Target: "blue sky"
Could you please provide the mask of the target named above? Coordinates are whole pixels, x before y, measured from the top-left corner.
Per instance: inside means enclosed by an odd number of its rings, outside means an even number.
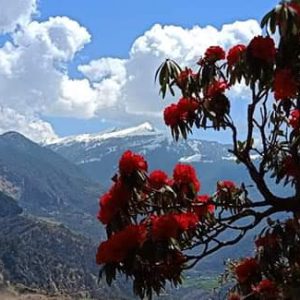
[[[0,14],[7,16],[7,24],[0,24],[0,66],[4,71],[3,83],[0,79],[0,106],[4,107],[2,119],[6,120],[5,126],[0,124],[0,131],[9,130],[19,130],[35,139],[44,138],[48,135],[62,136],[87,132],[93,132],[113,126],[128,126],[137,124],[143,121],[149,121],[162,127],[161,116],[162,105],[153,82],[153,73],[163,59],[169,57],[179,60],[183,64],[190,64],[211,43],[219,43],[226,48],[240,41],[246,43],[253,35],[259,33],[259,25],[246,20],[253,19],[258,20],[278,2],[273,0],[258,1],[216,0],[206,1],[192,0],[187,2],[166,0],[160,1],[114,0],[110,1],[84,0],[12,0],[8,2],[1,0],[4,10]],[[223,135],[205,134],[206,139],[224,139]],[[14,68],[20,77],[12,79],[11,73]],[[243,107],[238,103],[235,114]],[[223,24],[232,24],[230,28],[223,28]],[[233,24],[237,19],[246,23]],[[209,24],[216,29],[207,28],[201,32]],[[14,41],[5,47],[5,41]],[[234,98],[243,97],[242,92]],[[193,54],[193,48],[200,52]],[[195,26],[200,26],[195,30],[191,30]],[[167,99],[172,102],[177,99]]]
[[[234,0],[212,0],[208,1],[192,0],[188,1],[168,0],[127,0],[129,1],[119,0],[104,1],[98,0],[40,0],[39,8],[40,10],[40,15],[39,19],[45,20],[52,16],[67,16],[76,20],[88,29],[92,35],[93,39],[92,43],[87,46],[80,56],[88,56],[85,59],[102,56],[112,56],[127,57],[131,46],[134,40],[143,33],[157,23],[168,25],[177,25],[190,28],[196,25],[204,26],[209,25],[213,25],[219,27],[226,23],[230,23],[236,20],[260,19],[264,13],[272,8],[279,1],[269,0],[254,0],[250,1]]]

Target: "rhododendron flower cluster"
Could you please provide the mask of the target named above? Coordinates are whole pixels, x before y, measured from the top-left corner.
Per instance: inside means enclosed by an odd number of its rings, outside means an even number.
[[[177,185],[185,190],[189,187],[193,187],[191,188],[197,193],[200,189],[200,183],[197,177],[195,170],[192,166],[184,164],[177,164],[174,169],[173,176],[174,181],[176,185]]]
[[[215,205],[207,203],[210,201],[211,201],[211,197],[208,195],[199,195],[196,200],[195,203],[196,204],[194,208],[195,213],[200,217],[206,216],[208,214],[213,214],[215,210]]]
[[[240,283],[244,283],[252,278],[258,276],[256,275],[260,274],[260,267],[256,260],[253,258],[246,258],[238,263],[235,269],[235,273],[237,278],[237,281]]]
[[[293,128],[293,129],[298,130],[300,129],[300,110],[298,109],[296,109],[290,112],[289,123]]]
[[[111,188],[111,189],[100,198],[100,209],[98,214],[98,218],[103,224],[107,224],[111,222],[111,220],[115,217],[117,213],[125,207],[128,203],[130,199],[132,194],[122,180],[118,180]]]
[[[299,274],[299,238],[300,228],[299,217],[284,221],[270,222],[269,228],[264,228],[255,242],[257,247],[255,258],[247,258],[232,264],[230,268],[233,276],[237,279],[237,284],[232,288],[231,292],[228,296],[228,300],[232,294],[240,296],[241,300],[249,294],[255,299],[265,299],[269,300],[278,299],[282,300],[287,299],[297,299],[299,294],[298,286]]]
[[[268,63],[273,63],[275,59],[276,54],[276,50],[274,40],[270,37],[256,36],[258,37],[254,37],[248,46],[247,50],[248,50],[249,54],[252,57],[261,61],[261,62]]]
[[[98,264],[106,263],[110,263],[121,262],[125,259],[132,250],[139,247],[145,242],[146,238],[146,227],[143,225],[130,225],[121,231],[114,234],[106,241],[100,244],[99,248],[97,253],[96,260]]]
[[[225,90],[229,88],[229,84],[225,81],[215,81],[209,86],[207,94],[208,97],[214,97],[225,92]]]
[[[300,178],[300,170],[296,163],[294,159],[291,155],[287,155],[283,160],[282,165],[283,170],[286,175],[286,176],[296,178]]]
[[[264,297],[264,299],[270,300],[275,299],[277,298],[278,294],[278,289],[275,284],[271,280],[267,279],[262,279],[264,280],[260,281],[258,285],[254,287],[253,286],[253,291],[257,294]]]
[[[227,192],[227,193],[231,193],[235,191],[236,189],[236,185],[233,181],[229,180],[224,180],[222,181],[218,181],[217,185],[217,189],[218,193]]]
[[[188,82],[189,78],[190,77],[194,77],[197,75],[193,73],[192,69],[188,68],[184,69],[186,70],[181,71],[176,79],[176,81],[177,85],[181,88],[185,88]]]
[[[219,46],[210,46],[206,51],[204,55],[204,59],[207,61],[216,62],[216,61],[225,59],[225,51]]]
[[[298,16],[300,16],[300,5],[298,3],[292,2],[287,4],[287,5],[289,5],[287,6],[293,9]]]
[[[298,88],[297,83],[295,79],[291,69],[280,69],[275,72],[274,85],[274,96],[276,100],[281,100],[296,97]]]
[[[199,104],[197,100],[193,98],[187,98],[183,97],[178,101],[177,106],[179,112],[182,119],[188,119],[189,115],[191,115],[199,108]]]
[[[152,188],[160,190],[163,186],[170,184],[171,182],[166,173],[160,170],[156,170],[152,172],[149,177],[149,183]]]
[[[186,98],[184,97],[179,100],[177,104],[172,104],[164,109],[164,116],[165,124],[168,126],[173,127],[179,125],[181,122],[194,119],[195,115],[195,111],[199,108],[199,103],[196,99],[192,98]]]
[[[274,234],[268,233],[266,235],[257,239],[256,238],[255,244],[257,248],[263,247],[267,247],[265,246],[272,248],[279,246],[279,240],[280,242],[278,235],[273,233]]]
[[[126,151],[121,157],[119,162],[119,166],[120,174],[125,176],[129,176],[133,174],[134,172],[139,171],[147,171],[148,167],[147,163],[142,156],[134,153],[130,151]]]
[[[103,264],[106,276],[112,276],[112,268],[119,271],[136,275],[144,269],[144,265],[149,264],[149,274],[156,274],[155,280],[162,280],[162,275],[173,283],[181,282],[180,276],[187,258],[182,252],[187,242],[188,237],[197,234],[201,228],[205,228],[213,218],[215,207],[213,203],[213,196],[196,194],[200,191],[201,185],[195,170],[191,165],[179,163],[174,167],[172,179],[162,170],[154,170],[148,175],[148,165],[143,156],[127,150],[121,157],[119,163],[119,173],[113,177],[114,183],[110,190],[100,198],[100,210],[97,218],[106,226],[108,239],[100,244],[96,257],[97,264]],[[186,105],[182,99],[181,106]]]
[[[180,116],[180,112],[179,112],[177,104],[171,104],[171,105],[165,108],[164,113],[164,120],[166,125],[172,127],[173,127],[179,124],[181,120]]]
[[[162,240],[172,238],[178,238],[179,234],[190,229],[194,229],[197,227],[199,220],[197,215],[193,213],[173,213],[160,216],[151,216],[152,236],[153,240]]]
[[[227,62],[229,67],[231,67],[237,64],[241,59],[243,55],[246,51],[247,47],[244,45],[243,45],[240,44],[233,47],[228,51],[227,58]]]

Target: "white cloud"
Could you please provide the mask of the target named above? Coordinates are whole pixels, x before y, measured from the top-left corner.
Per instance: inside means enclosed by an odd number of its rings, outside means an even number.
[[[1,6],[0,15],[0,34],[12,32],[19,26],[23,27],[29,23],[31,19],[32,14],[36,12],[36,4],[37,0],[0,0],[0,8]]]
[[[44,141],[44,140],[57,138],[51,125],[50,124],[32,116],[26,116],[19,113],[9,108],[0,107],[0,120],[1,118],[0,127],[0,134],[4,133],[8,131],[16,131],[35,141]]]
[[[109,78],[113,79],[117,82],[122,83],[126,78],[126,71],[125,64],[126,60],[119,59],[115,58],[100,58],[102,59],[92,61],[87,65],[80,65],[78,68],[82,73],[86,75],[86,77],[93,81],[100,81],[104,79]]]
[[[136,40],[132,48],[130,59],[127,65],[128,73],[132,80],[128,80],[124,88],[124,93],[127,97],[127,110],[132,112],[137,111],[141,112],[146,111],[150,113],[156,114],[162,110],[166,105],[164,101],[159,101],[158,93],[158,87],[153,85],[154,75],[156,70],[161,62],[166,58],[170,58],[176,60],[181,66],[188,65],[195,66],[195,64],[208,47],[214,45],[219,45],[227,49],[236,44],[241,43],[247,43],[255,35],[259,34],[261,30],[257,22],[252,20],[244,22],[236,22],[232,24],[225,25],[219,30],[211,26],[203,28],[196,26],[191,29],[185,29],[174,26],[164,26],[156,25],[147,32],[141,37]]]
[[[51,17],[48,21],[42,22],[33,21],[25,28],[15,33],[13,37],[15,44],[25,48],[38,44],[43,46],[43,55],[47,56],[53,60],[64,61],[69,61],[73,59],[74,55],[82,49],[85,45],[91,41],[91,37],[86,28],[82,27],[79,23],[66,17]]]
[[[12,42],[6,42],[0,50],[0,105],[4,107],[8,107],[22,115],[35,116],[35,118],[42,114],[51,114],[59,106],[59,115],[75,115],[80,117],[81,109],[85,107],[90,98],[90,94],[95,94],[87,79],[74,81],[68,77],[66,69],[67,65],[84,46],[86,43],[90,42],[91,37],[87,30],[76,22],[65,17],[56,17],[40,23],[35,21],[30,23],[25,27],[12,34]],[[78,98],[85,95],[89,96],[85,102]],[[81,87],[86,87],[87,92],[81,91]],[[64,101],[70,101],[69,105],[65,105]],[[73,89],[70,99],[68,99],[70,92]],[[90,111],[87,116],[91,116]],[[1,120],[0,123],[5,122]]]
[[[261,30],[257,21],[253,20],[249,20],[244,22],[237,22],[225,25],[219,30],[211,26],[202,28],[198,26],[188,29],[177,26],[162,26],[158,24],[153,26],[150,30],[146,32],[134,42],[130,52],[130,56],[127,61],[108,58],[94,61],[87,65],[79,66],[79,70],[90,79],[93,84],[94,88],[98,89],[98,98],[100,102],[104,97],[110,103],[122,105],[118,117],[129,120],[138,119],[155,119],[155,122],[161,120],[161,111],[166,105],[166,101],[160,101],[158,93],[158,86],[154,84],[154,75],[156,70],[163,60],[167,58],[173,59],[183,66],[188,65],[195,66],[199,58],[210,45],[219,45],[227,49],[236,44],[241,43],[247,44],[253,36],[260,34]],[[106,97],[101,89],[109,79],[115,83],[109,87],[110,94],[114,94],[118,96],[118,101],[113,97]],[[230,95],[234,98],[239,97],[245,93],[245,86],[240,85],[235,87],[230,91]],[[104,116],[100,109],[95,113],[100,116]],[[167,99],[170,101],[177,101],[174,99]]]
[[[90,83],[87,79],[77,80],[73,80],[64,75],[61,82],[60,89],[57,101],[54,101],[47,110],[51,115],[61,116],[65,116],[81,118],[92,118],[95,114],[96,106],[96,102],[97,92],[91,87]]]
[[[127,80],[130,80],[127,76],[127,72],[126,65],[127,61],[123,59],[113,58],[100,58],[102,59],[92,61],[87,65],[81,65],[77,68],[92,82],[92,89],[96,92],[96,96],[93,103],[94,111],[94,116],[105,116],[107,112],[106,108],[115,109],[122,104],[121,98],[122,100],[124,97],[123,92],[123,88]]]

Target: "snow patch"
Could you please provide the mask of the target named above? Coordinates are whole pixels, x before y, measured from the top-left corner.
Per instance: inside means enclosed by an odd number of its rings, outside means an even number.
[[[180,158],[179,161],[179,162],[186,163],[197,162],[201,162],[202,158],[202,155],[198,153],[199,154],[195,154],[191,156],[185,157]]]
[[[235,161],[238,159],[234,156],[224,156],[223,155],[222,160]],[[251,156],[250,154],[250,159],[253,160],[261,159],[259,158],[262,157],[258,154],[252,154]]]

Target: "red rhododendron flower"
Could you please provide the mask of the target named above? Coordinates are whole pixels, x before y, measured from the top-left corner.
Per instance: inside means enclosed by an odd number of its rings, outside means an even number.
[[[214,62],[220,60],[225,59],[225,51],[219,46],[210,46],[206,51],[204,55],[204,59],[210,61]]]
[[[231,48],[228,53],[227,58],[228,66],[230,66],[230,67],[238,63],[240,60],[243,54],[246,50],[246,46],[244,45],[239,44]]]
[[[197,225],[199,221],[199,220],[198,216],[194,213],[189,212],[187,213],[175,214],[174,216],[177,222],[179,230],[184,231],[188,230],[189,229],[194,229]]]
[[[234,192],[236,189],[236,185],[233,181],[227,180],[223,180],[225,181],[218,181],[217,186],[217,191],[220,192],[224,191],[225,192]]]
[[[235,272],[237,279],[239,283],[244,283],[253,277],[254,277],[259,274],[260,270],[260,268],[258,264],[254,258],[247,258],[243,260],[235,267]]]
[[[183,98],[185,97],[181,98],[177,104],[172,104],[164,109],[164,120],[166,125],[172,127],[178,125],[181,121],[189,119],[194,117],[195,111],[199,108],[199,104],[197,100],[193,98]]]
[[[147,171],[148,167],[147,163],[143,157],[143,156],[136,154],[129,150],[125,152],[124,152],[119,162],[119,168],[121,175],[130,176],[133,172],[140,171]]]
[[[188,68],[186,68],[186,69],[180,72],[176,80],[177,85],[181,88],[182,88],[182,89],[186,87],[189,77],[194,76],[196,75],[194,74],[193,73],[192,69]]]
[[[197,100],[193,98],[183,98],[185,97],[181,98],[177,104],[177,108],[179,112],[181,120],[182,119],[183,119],[189,114],[191,114],[195,112],[195,110],[199,108],[199,104]]]
[[[191,165],[181,164],[177,164],[174,169],[173,174],[173,176],[175,183],[181,186],[189,186],[192,184],[194,190],[197,192],[200,190],[200,183],[197,177],[195,170]]]
[[[287,5],[288,7],[293,9],[296,13],[296,14],[300,16],[300,5],[298,3],[290,2],[292,3],[287,3]]]
[[[168,215],[158,216],[153,216],[151,217],[152,231],[152,236],[153,240],[162,240],[170,238],[177,238],[178,234],[178,225],[177,221],[174,216],[174,214],[166,214]]]
[[[266,62],[270,63],[274,62],[276,54],[276,50],[274,41],[272,38],[268,37],[257,36],[253,38],[248,46],[248,50],[252,57],[260,60]]]
[[[170,238],[177,238],[180,233],[189,229],[193,229],[198,225],[199,220],[196,214],[190,213],[183,213],[179,214],[171,213],[166,215],[160,216],[151,216],[152,232],[152,236],[153,240],[162,240]]]
[[[176,126],[180,121],[180,113],[178,109],[177,104],[171,104],[171,105],[165,108],[164,113],[164,120],[166,125],[172,127]]]
[[[267,234],[263,237],[256,239],[255,243],[257,248],[262,247],[264,248],[265,247],[273,248],[278,246],[279,244],[279,239],[278,235],[269,233],[270,234]]]
[[[131,193],[126,186],[121,180],[118,180],[111,188],[111,189],[100,198],[100,209],[97,217],[103,224],[107,224],[111,222],[114,216],[127,204],[131,197]]]
[[[103,224],[108,224],[117,213],[118,212],[120,208],[113,203],[115,201],[114,200],[111,193],[109,192],[107,193],[105,193],[100,199],[100,208],[97,217]]]
[[[289,155],[285,157],[282,163],[283,165],[283,170],[286,175],[292,177],[299,177],[300,175],[300,170],[292,156]]]
[[[200,218],[207,215],[209,212],[209,214],[213,214],[215,210],[215,206],[212,204],[205,204],[211,199],[209,195],[200,195],[197,197],[196,204],[203,204],[200,206],[194,206],[194,210],[195,212],[198,216]]]
[[[297,91],[297,83],[291,70],[289,69],[282,69],[280,70],[276,70],[275,75],[273,88],[274,90],[274,96],[276,100],[279,100],[288,98],[292,98],[296,97]]]
[[[114,234],[106,241],[101,243],[98,248],[96,259],[97,264],[120,262],[124,261],[130,252],[135,249],[139,247],[143,244],[146,239],[146,235],[147,233],[145,225],[130,225],[121,231]]]
[[[152,172],[149,177],[149,182],[151,187],[158,190],[162,188],[164,186],[169,184],[169,182],[168,175],[164,172],[160,170],[156,170]]]
[[[225,81],[215,81],[209,86],[207,94],[208,97],[214,97],[225,92],[225,90],[229,88],[229,84]]]
[[[298,109],[294,109],[296,110],[291,111],[289,120],[289,124],[295,129],[300,129],[300,110]]]
[[[277,299],[278,293],[278,289],[275,284],[275,283],[269,280],[270,279],[265,279],[261,281],[260,282],[257,286],[256,286],[252,288],[253,291],[258,294],[264,297],[263,299],[270,300]]]

